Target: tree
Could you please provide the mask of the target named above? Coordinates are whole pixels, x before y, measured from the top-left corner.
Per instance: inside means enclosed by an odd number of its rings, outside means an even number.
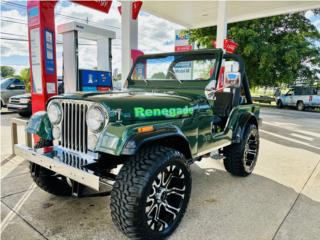
[[[30,92],[30,68],[25,68],[21,70],[20,73],[19,78],[25,82],[26,92]]]
[[[236,53],[242,55],[246,64],[246,71],[252,86],[276,86],[284,83],[289,84],[299,81],[311,83],[319,79],[320,67],[320,33],[314,25],[305,16],[305,12],[297,13],[258,19],[228,24],[228,38],[233,40],[239,44]],[[203,47],[212,48],[211,41],[216,37],[216,27],[206,27],[208,28],[195,29],[186,31],[190,34],[190,41],[194,42],[198,45]],[[320,16],[320,9],[313,10],[313,14]]]
[[[151,78],[152,79],[165,79],[166,77],[164,73],[162,72],[156,72],[158,73],[154,73]]]
[[[14,68],[10,66],[0,66],[1,76],[3,78],[5,78],[13,76],[15,72]]]

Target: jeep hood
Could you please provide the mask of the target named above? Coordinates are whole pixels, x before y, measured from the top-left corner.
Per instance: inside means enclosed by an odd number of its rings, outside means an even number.
[[[110,112],[121,111],[121,117],[130,120],[158,119],[157,120],[163,119],[185,117],[192,115],[194,107],[200,98],[205,98],[196,94],[179,93],[173,91],[161,92],[148,92],[145,90],[129,90],[127,91],[101,92],[89,93],[79,92],[72,94],[67,94],[54,97],[56,99],[69,99],[87,101],[98,103],[106,107]]]

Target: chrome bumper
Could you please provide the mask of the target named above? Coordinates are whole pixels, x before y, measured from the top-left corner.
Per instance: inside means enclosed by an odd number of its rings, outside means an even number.
[[[53,147],[41,149],[35,149],[19,144],[14,145],[15,154],[27,160],[50,170],[73,180],[91,188],[97,191],[101,190],[100,189],[100,179],[98,176],[94,175],[93,171],[87,169],[82,166],[78,168],[71,166],[63,162],[61,150],[59,151]]]
[[[8,109],[17,110],[23,110],[28,109],[28,105],[26,104],[16,104],[8,103],[7,106]]]

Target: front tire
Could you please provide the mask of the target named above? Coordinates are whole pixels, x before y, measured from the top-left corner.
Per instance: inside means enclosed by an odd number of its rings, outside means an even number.
[[[191,190],[191,177],[190,172],[183,154],[173,149],[162,146],[154,146],[144,149],[125,163],[117,177],[111,195],[111,215],[114,223],[126,236],[138,239],[163,239],[169,236],[176,228],[179,224],[186,210],[190,196]]]
[[[61,196],[70,196],[72,192],[72,188],[68,183],[65,177],[56,175],[56,173],[40,166],[34,163],[30,163],[29,167],[32,179],[36,183],[38,187],[47,192],[54,195]],[[40,141],[33,147],[38,148],[40,148],[52,146],[52,141],[49,141],[44,139],[40,139]]]
[[[243,177],[247,176],[251,174],[256,164],[258,156],[259,150],[259,134],[257,126],[254,124],[247,125],[244,133],[244,137],[240,143],[235,143],[227,147],[223,150],[225,158],[224,159],[224,165],[226,170],[233,175]]]

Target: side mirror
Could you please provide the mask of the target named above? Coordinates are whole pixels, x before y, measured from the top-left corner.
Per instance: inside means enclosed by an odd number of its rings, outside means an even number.
[[[209,82],[205,88],[205,95],[208,100],[213,100],[215,96],[216,86],[216,80],[213,80]]]
[[[241,74],[238,72],[227,72],[226,74],[225,72],[224,86],[227,87],[231,87],[240,88],[241,78]]]
[[[226,61],[225,64],[224,84],[224,88],[228,88],[231,87],[236,88],[240,88],[241,84],[241,73],[239,72],[240,68],[239,63],[235,61]]]

